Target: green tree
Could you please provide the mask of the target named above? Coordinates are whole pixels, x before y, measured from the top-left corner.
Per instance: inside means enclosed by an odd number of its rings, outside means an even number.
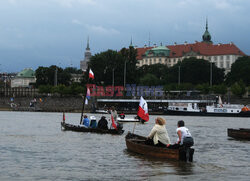
[[[206,84],[198,84],[196,87],[197,90],[201,91],[201,93],[206,94],[208,94],[210,90],[210,87],[208,83],[204,83]]]
[[[190,83],[195,85],[200,84],[209,83],[210,81],[211,65],[207,60],[199,59],[192,57],[193,58],[188,58],[183,60],[182,62],[178,62],[177,64],[172,67],[169,68],[169,74],[165,77],[167,77],[167,82],[170,83],[177,83],[179,78],[179,72],[180,74],[180,82],[183,83]],[[212,66],[212,76],[213,84],[219,84],[223,82],[224,80],[224,69],[217,68],[213,63]]]
[[[100,53],[97,54],[91,57],[89,64],[91,68],[95,75],[95,83],[100,84],[108,85],[112,85],[113,77],[114,79],[114,84],[117,85],[123,85],[124,70],[124,66],[123,66],[125,61],[124,57],[119,53],[116,51],[111,50],[107,50],[107,51]],[[113,75],[114,72],[114,77]]]
[[[241,79],[239,82],[235,82],[231,87],[231,90],[234,95],[241,97],[246,93],[246,87],[243,81]]]
[[[141,81],[146,74],[150,74],[155,76],[158,80],[157,81],[158,86],[159,84],[164,85],[165,83],[165,77],[168,71],[168,69],[166,65],[160,64],[154,64],[152,65],[143,65],[142,67],[138,68],[137,74],[139,75],[140,79],[140,84],[142,84],[142,82]],[[144,85],[146,85],[145,83]]]
[[[231,67],[231,71],[227,74],[226,80],[227,84],[231,85],[238,81],[238,80],[242,80],[243,81],[245,85],[250,85],[250,78],[249,74],[250,70],[250,57],[248,56],[244,56],[239,58],[233,63]]]
[[[222,84],[218,85],[214,85],[212,88],[212,89],[215,94],[219,94],[223,95],[227,93],[227,86],[225,84]]]
[[[154,75],[150,73],[146,74],[145,76],[141,77],[139,84],[141,85],[154,86],[159,85],[159,79]]]

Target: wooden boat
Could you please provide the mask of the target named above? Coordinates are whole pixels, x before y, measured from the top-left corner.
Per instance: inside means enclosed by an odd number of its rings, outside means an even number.
[[[61,128],[62,126],[63,130],[68,131],[83,132],[87,132],[96,133],[105,134],[120,135],[124,133],[124,130],[120,129],[116,130],[117,129],[107,129],[107,130],[95,128],[88,128],[78,125],[74,125],[63,122],[61,122]]]
[[[154,157],[164,159],[173,159],[183,161],[188,161],[192,162],[193,160],[194,149],[192,148],[186,148],[182,147],[175,149],[158,147],[150,145],[145,144],[146,138],[147,137],[140,136],[129,132],[125,137],[127,149],[130,151],[140,154],[150,157]]]
[[[250,140],[250,129],[243,128],[235,129],[230,128],[226,131],[228,132],[228,136],[236,139],[245,140]]]

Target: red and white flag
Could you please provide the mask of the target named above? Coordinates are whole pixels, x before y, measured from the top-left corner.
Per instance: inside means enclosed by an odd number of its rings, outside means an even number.
[[[117,130],[118,129],[113,116],[111,113],[112,126]]]
[[[149,121],[148,107],[147,102],[143,99],[142,95],[140,99],[139,107],[137,115],[142,119],[145,121]]]
[[[94,79],[94,74],[92,70],[90,68],[89,70],[89,78]]]

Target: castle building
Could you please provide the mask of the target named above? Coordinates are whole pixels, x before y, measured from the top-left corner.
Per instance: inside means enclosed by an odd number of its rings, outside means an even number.
[[[80,61],[80,68],[82,71],[86,71],[87,69],[88,64],[87,66],[87,64],[90,60],[91,56],[91,52],[89,46],[89,38],[88,36],[87,45],[84,56],[84,60]]]
[[[195,43],[189,44],[186,42],[183,44],[178,44],[174,43],[174,45],[162,46],[147,47],[145,46],[141,48],[137,48],[137,58],[138,62],[137,66],[150,65],[159,63],[164,64],[170,67],[181,61],[186,58],[194,57],[198,59],[204,59],[210,62],[215,64],[218,68],[224,68],[226,75],[231,69],[231,65],[240,57],[246,55],[234,44],[232,42],[228,44],[214,44],[211,40],[211,36],[208,30],[208,24],[206,20],[206,29],[202,37],[202,41],[200,42],[196,41]]]
[[[15,77],[11,79],[11,88],[22,87],[24,87],[29,88],[31,83],[36,83],[35,71],[34,71],[30,68],[25,68],[25,69],[18,73]]]

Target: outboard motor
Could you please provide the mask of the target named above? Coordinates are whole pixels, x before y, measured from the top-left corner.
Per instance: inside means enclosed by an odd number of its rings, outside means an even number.
[[[90,116],[90,127],[93,128],[97,128],[97,124],[96,117],[94,116]]]

